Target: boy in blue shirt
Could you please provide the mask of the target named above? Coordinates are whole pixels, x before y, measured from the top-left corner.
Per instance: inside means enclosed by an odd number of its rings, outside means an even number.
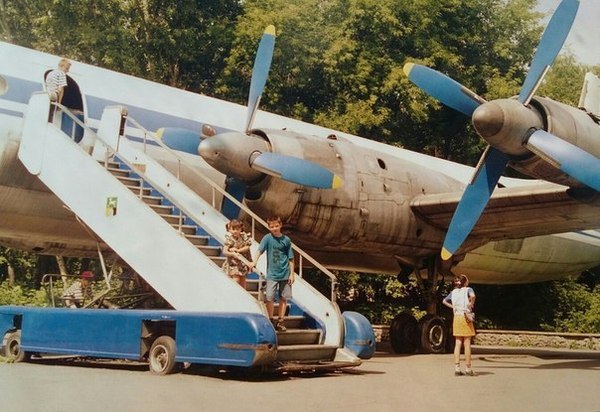
[[[273,318],[275,295],[277,294],[279,298],[279,308],[278,319],[276,323],[276,330],[283,332],[287,330],[284,324],[284,319],[286,311],[287,301],[292,298],[292,291],[291,286],[295,279],[294,268],[294,258],[291,240],[288,236],[281,234],[282,222],[279,217],[270,217],[267,221],[270,234],[265,235],[259,244],[258,254],[252,263],[251,268],[255,267],[261,255],[266,251],[267,253],[267,270],[266,303],[269,318]]]

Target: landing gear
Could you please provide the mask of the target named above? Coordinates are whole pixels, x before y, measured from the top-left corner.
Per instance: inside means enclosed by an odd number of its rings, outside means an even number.
[[[421,318],[418,324],[419,338],[419,343],[420,351],[424,353],[444,353],[446,348],[446,342],[448,338],[447,333],[447,328],[445,322],[441,317],[429,314],[428,314]]]
[[[414,353],[418,347],[420,353],[445,353],[452,340],[450,329],[443,318],[437,315],[440,300],[439,289],[443,282],[444,275],[453,276],[448,268],[442,266],[439,258],[432,258],[423,262],[420,267],[427,270],[427,277],[423,279],[418,266],[412,266],[419,288],[424,291],[427,301],[427,314],[418,321],[409,313],[405,312],[396,316],[390,324],[390,339],[393,350],[397,353]],[[400,262],[401,271],[398,276],[399,280],[407,276],[407,262]]]
[[[417,320],[409,313],[404,312],[397,315],[392,321],[390,327],[390,342],[395,353],[414,353],[416,349],[417,345],[415,337],[418,330]]]

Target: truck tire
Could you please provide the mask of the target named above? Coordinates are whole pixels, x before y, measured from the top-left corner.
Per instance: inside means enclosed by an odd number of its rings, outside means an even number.
[[[176,345],[175,341],[172,337],[163,335],[157,338],[153,343],[149,352],[148,360],[149,362],[149,369],[152,374],[159,375],[165,375],[173,373],[175,370],[176,364],[175,360],[176,352]]]
[[[9,358],[16,362],[21,362],[29,360],[30,354],[21,349],[21,333],[20,329],[15,331],[11,332],[6,335],[6,345],[4,349],[4,355]]]

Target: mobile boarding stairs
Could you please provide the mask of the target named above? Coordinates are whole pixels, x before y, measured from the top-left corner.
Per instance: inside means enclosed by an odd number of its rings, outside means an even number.
[[[175,311],[79,309],[44,309],[64,316],[83,311],[99,317],[121,312],[142,313],[143,322],[159,322],[167,316],[177,325],[165,329],[177,346],[176,361],[281,370],[332,369],[360,365],[361,359],[372,357],[375,342],[371,325],[360,315],[352,312],[342,315],[336,303],[322,295],[299,276],[294,284],[289,314],[285,319],[287,332],[276,332],[266,314],[265,305],[259,300],[261,278],[248,281],[248,290],[244,290],[221,270],[223,244],[228,219],[215,206],[218,197],[230,196],[209,179],[205,179],[213,194],[212,205],[155,160],[157,151],[169,152],[158,157],[174,156],[161,164],[181,165],[184,159],[157,140],[150,142],[146,138],[153,135],[128,116],[122,106],[109,106],[104,109],[97,133],[85,126],[62,106],[51,103],[47,93],[35,93],[31,98],[24,122],[19,158],[30,173],[35,175],[99,238],[150,285],[173,307]],[[4,333],[18,329],[21,333],[20,349],[29,352],[77,352],[77,348],[62,349],[40,339],[30,337],[35,323],[25,308],[10,307],[7,313],[15,315],[13,325]],[[184,320],[177,320],[178,313],[207,319],[201,334],[203,338],[194,343],[203,356],[188,355],[178,342],[187,340]],[[62,111],[86,131],[79,144],[53,122],[55,110]],[[150,341],[140,348],[139,359],[147,359]],[[257,272],[266,272],[264,259],[259,262]],[[143,133],[143,144],[129,139]],[[251,215],[256,216],[234,198],[229,198]],[[141,326],[139,340],[147,341],[150,335],[145,335]],[[233,329],[240,323],[244,324],[238,337]],[[153,150],[153,157],[146,155],[148,146]],[[253,253],[259,245],[253,240]],[[237,322],[223,322],[224,317]],[[4,326],[0,317],[0,328]]]

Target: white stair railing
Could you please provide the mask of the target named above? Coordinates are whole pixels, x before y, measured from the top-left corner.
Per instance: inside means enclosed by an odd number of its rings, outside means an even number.
[[[127,188],[82,148],[48,120],[51,106],[47,93],[34,93],[25,116],[19,158],[28,170],[35,175],[95,233],[171,304],[175,309],[208,312],[235,312],[264,313],[261,305],[236,283],[225,275],[223,271]],[[101,140],[118,140],[117,136],[120,132],[121,113],[120,108],[109,108],[103,114],[97,134],[86,127],[85,133],[94,139],[95,149],[98,153],[113,150]],[[107,213],[107,202],[109,198],[118,198],[118,213]]]

